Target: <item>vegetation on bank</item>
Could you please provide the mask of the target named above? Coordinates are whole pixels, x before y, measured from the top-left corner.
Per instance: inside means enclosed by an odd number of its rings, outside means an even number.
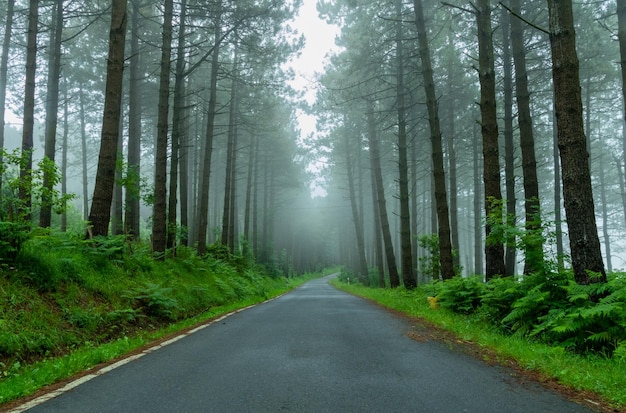
[[[495,278],[486,283],[475,277],[466,278],[456,277],[448,281],[425,284],[413,290],[372,288],[351,281],[344,273],[334,284],[347,291],[370,299],[387,307],[427,321],[481,347],[493,349],[502,360],[514,359],[524,369],[532,370],[574,389],[593,392],[618,409],[626,409],[626,303],[626,274],[610,274],[608,282],[583,286],[575,283],[571,274],[561,273],[553,276],[533,275],[519,281],[509,278]]]
[[[206,256],[200,258],[193,249],[178,248],[176,256],[163,261],[154,260],[148,244],[128,242],[123,236],[86,240],[77,235],[43,232],[25,239],[13,261],[0,260],[0,404],[31,394],[40,388],[127,353],[159,338],[233,310],[277,296],[320,274],[311,274],[287,279],[279,270],[256,265],[251,257],[229,255],[227,249],[215,244]]]

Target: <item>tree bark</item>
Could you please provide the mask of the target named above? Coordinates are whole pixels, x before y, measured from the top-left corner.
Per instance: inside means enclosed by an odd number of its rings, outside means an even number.
[[[83,214],[83,219],[88,222],[89,216],[89,202],[88,185],[87,162],[87,144],[85,104],[84,90],[84,86],[81,81],[79,89],[79,110],[81,134],[81,147],[82,181]]]
[[[597,229],[588,158],[582,115],[582,105],[579,76],[579,64],[576,49],[573,13],[571,0],[548,0],[553,82],[558,135],[558,146],[561,160],[564,202],[569,233],[571,257],[575,280],[580,284],[588,284],[594,282],[606,282],[606,276]]]
[[[210,92],[209,105],[207,115],[207,121],[205,147],[201,171],[200,182],[201,182],[198,201],[198,231],[197,229],[198,254],[203,256],[206,252],[207,242],[208,219],[209,187],[213,143],[216,109],[218,68],[219,62],[220,37],[221,33],[221,3],[220,1],[219,9],[214,18],[214,40],[215,44],[211,63]]]
[[[418,34],[419,50],[422,66],[423,79],[428,111],[432,152],[433,171],[437,216],[441,275],[444,280],[453,278],[455,274],[451,240],[449,213],[447,198],[442,142],[438,103],[436,95],[433,72],[424,17],[421,0],[413,0],[416,19],[416,25]]]
[[[117,142],[119,138],[119,129],[122,95],[125,41],[127,20],[126,12],[127,6],[126,0],[112,0],[111,25],[109,40],[109,48],[107,64],[107,77],[105,89],[105,98],[100,148],[96,178],[89,218],[89,223],[91,227],[88,231],[87,236],[106,236],[108,232],[117,158]]]
[[[5,135],[5,120],[6,96],[8,72],[8,62],[12,33],[15,0],[8,0],[6,12],[5,29],[2,47],[2,53],[0,59],[0,164],[2,164],[2,150],[4,149]],[[3,174],[0,172],[0,202],[2,199],[2,183]]]
[[[354,176],[351,153],[352,151],[346,118],[344,115],[344,140],[344,151],[346,170],[348,182],[348,189],[352,216],[357,243],[356,247],[358,256],[358,272],[357,276],[362,282],[368,280],[368,269],[365,251],[365,246],[363,228],[361,224],[361,220],[357,203],[357,199],[355,187]]]
[[[32,197],[31,190],[32,168],[32,157],[34,126],[35,92],[36,84],[36,65],[39,6],[38,0],[30,0],[28,16],[27,50],[26,59],[24,105],[22,143],[22,161],[20,167],[20,184],[18,196],[21,202],[19,210],[20,214],[20,218],[30,222],[31,216]]]
[[[230,252],[234,254],[234,200],[236,156],[237,115],[238,57],[238,45],[235,45],[234,57],[233,78],[231,84],[231,88],[229,114],[229,123],[227,135],[227,142],[226,165],[224,187],[224,195],[221,242],[224,245],[228,246]]]
[[[529,275],[541,269],[544,258],[543,251],[543,238],[540,232],[542,228],[535,148],[532,118],[530,108],[530,94],[528,88],[528,82],[523,25],[519,18],[512,18],[511,23],[511,42],[515,71],[516,100],[518,111],[518,122],[520,137],[525,206],[525,229],[530,236],[524,241],[525,255],[524,274]],[[511,10],[521,16],[520,0],[511,0]]]
[[[396,0],[396,10],[398,21],[396,24],[396,58],[397,68],[396,89],[398,125],[398,160],[399,176],[398,181],[399,189],[400,215],[401,259],[402,277],[405,288],[410,289],[415,288],[417,284],[411,246],[410,203],[409,190],[407,144],[406,117],[404,75],[404,63],[402,18],[402,0]]]
[[[622,164],[619,168],[623,168],[623,175],[626,180],[626,0],[617,0],[618,39],[619,40],[620,60],[622,87],[622,98],[623,110],[622,117],[623,121],[622,128],[623,128],[622,135]],[[624,216],[626,222],[626,193],[623,193],[622,196],[624,200],[623,204]],[[622,186],[626,188],[626,182],[624,182]]]
[[[152,246],[153,252],[158,255],[165,252],[167,233],[167,169],[168,125],[170,86],[171,54],[172,32],[173,0],[164,0],[164,19],[163,24],[159,90],[156,149],[155,162],[154,202],[153,213]],[[173,158],[171,162],[177,162]]]
[[[65,77],[63,82],[64,90],[63,119],[62,151],[61,170],[61,193],[63,201],[63,211],[61,217],[61,232],[67,232],[67,206],[66,197],[68,193],[67,190],[67,180],[68,158],[68,148],[69,126],[69,95],[68,91],[67,78]]]
[[[507,10],[502,7],[501,12],[502,40],[503,80],[504,131],[503,129],[504,143],[506,210],[506,225],[511,228],[516,226],[516,208],[515,167],[513,133],[513,89],[511,55],[510,18]],[[507,236],[505,239],[505,276],[511,276],[515,273],[516,255],[516,241],[514,236]]]
[[[141,143],[142,126],[141,77],[139,70],[140,49],[139,44],[139,0],[132,0],[131,29],[129,68],[129,94],[128,121],[127,166],[125,189],[125,215],[124,219],[125,231],[131,239],[140,239],[140,177]]]
[[[59,86],[61,71],[61,48],[64,16],[63,15],[63,0],[58,0],[54,2],[53,11],[53,18],[50,36],[47,85],[45,130],[44,156],[54,164],[56,149],[56,139],[58,119],[59,97]],[[43,228],[50,227],[52,214],[52,196],[54,177],[50,175],[54,172],[46,168],[43,175],[43,191],[42,195],[39,226]]]
[[[180,171],[181,226],[183,226],[182,219],[183,213],[187,218],[187,191],[182,189],[187,186],[187,179],[183,182],[182,178],[188,175],[184,172],[188,164],[182,162],[182,155],[181,144],[186,145],[185,141],[188,134],[186,127],[185,90],[185,78],[184,74],[185,66],[186,28],[186,0],[182,0],[180,7],[180,21],[178,29],[178,37],[174,91],[172,126],[169,191],[167,221],[167,234],[166,247],[170,249],[175,247],[177,234],[177,205],[179,182],[179,169]],[[187,245],[185,237],[181,235],[181,244]],[[186,218],[184,226],[188,226]],[[185,201],[181,200],[185,194]]]
[[[479,0],[476,5],[476,13],[478,32],[479,56],[479,76],[481,92],[480,106],[481,114],[481,125],[483,141],[485,204],[485,211],[487,218],[487,222],[485,226],[487,239],[485,246],[486,280],[505,273],[503,240],[490,237],[493,225],[502,225],[502,196],[500,186],[500,175],[499,152],[495,86],[495,77],[491,17],[491,8],[489,0]]]
[[[368,121],[368,141],[370,149],[370,162],[375,178],[375,188],[377,195],[378,205],[378,209],[380,216],[380,220],[388,271],[389,271],[390,287],[397,288],[400,284],[396,261],[390,229],[386,205],[382,175],[380,163],[380,153],[376,131],[374,116],[374,108],[372,102],[368,101],[367,115]]]

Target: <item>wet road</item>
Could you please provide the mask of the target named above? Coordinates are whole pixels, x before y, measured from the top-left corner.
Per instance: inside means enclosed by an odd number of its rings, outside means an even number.
[[[434,341],[418,342],[406,337],[411,323],[366,301],[337,290],[327,284],[329,277],[312,281],[280,298],[235,314],[173,343],[86,382],[28,411],[32,413],[151,412],[316,412],[507,412],[588,412],[587,408],[568,401],[535,383],[521,383],[505,368],[491,366]]]

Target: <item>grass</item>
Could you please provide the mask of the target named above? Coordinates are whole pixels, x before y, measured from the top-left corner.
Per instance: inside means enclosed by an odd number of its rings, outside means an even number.
[[[220,260],[209,257],[199,257],[190,249],[180,248],[176,257],[157,262],[151,257],[149,248],[142,244],[130,244],[122,238],[111,238],[88,242],[70,235],[45,234],[27,241],[15,262],[8,263],[0,261],[0,405],[31,395],[43,387],[64,380],[104,362],[113,360],[158,340],[226,313],[275,297],[325,273],[308,274],[287,279],[279,274],[268,275],[264,268],[237,256]]]
[[[555,379],[561,384],[578,391],[587,391],[597,394],[604,401],[617,411],[626,411],[626,363],[624,359],[609,358],[597,355],[578,355],[567,351],[560,347],[550,346],[514,336],[504,336],[476,316],[460,316],[442,308],[432,309],[427,302],[428,292],[422,288],[411,291],[400,289],[381,289],[343,283],[333,279],[333,284],[340,289],[369,299],[389,308],[427,321],[457,336],[460,340],[469,341],[479,346],[493,351],[499,361],[514,360],[524,369],[538,373],[543,377]]]

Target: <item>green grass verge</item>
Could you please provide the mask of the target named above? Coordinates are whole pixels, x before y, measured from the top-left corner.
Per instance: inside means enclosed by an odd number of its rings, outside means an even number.
[[[492,349],[501,360],[514,359],[522,368],[538,372],[545,376],[556,379],[559,383],[577,390],[586,390],[597,394],[618,411],[626,410],[626,361],[592,355],[586,356],[574,354],[559,347],[554,347],[513,336],[505,336],[495,331],[492,327],[472,316],[460,316],[442,308],[431,309],[427,300],[428,293],[422,287],[410,292],[401,288],[396,290],[372,288],[344,283],[334,279],[331,284],[343,290],[369,299],[391,309],[396,310],[411,316],[423,319],[443,329],[453,333],[460,339],[473,342],[482,347]]]

